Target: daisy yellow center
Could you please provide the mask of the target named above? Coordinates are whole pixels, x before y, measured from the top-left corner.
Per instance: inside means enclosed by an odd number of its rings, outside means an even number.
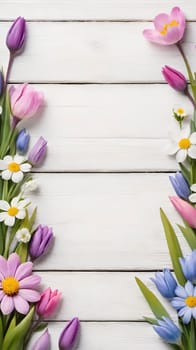
[[[179,26],[179,22],[175,21],[177,20],[173,20],[168,23],[164,24],[161,31],[160,32],[161,35],[166,35],[168,31],[169,27],[174,27]]]
[[[12,296],[17,294],[19,290],[19,283],[17,279],[13,277],[9,277],[5,278],[2,282],[2,288],[4,293],[9,296]]]
[[[186,298],[185,301],[186,305],[190,307],[191,308],[196,307],[196,296],[190,296]]]
[[[178,115],[182,115],[186,113],[185,112],[183,108],[180,108],[176,110],[176,112]]]
[[[20,169],[20,165],[18,163],[14,162],[10,163],[8,166],[8,170],[10,170],[12,172],[18,172]]]
[[[189,139],[188,138],[185,138],[181,139],[178,143],[179,147],[182,149],[188,149],[190,147],[191,143]]]
[[[19,208],[14,207],[10,207],[8,210],[8,215],[11,216],[16,216],[19,210],[17,209]]]

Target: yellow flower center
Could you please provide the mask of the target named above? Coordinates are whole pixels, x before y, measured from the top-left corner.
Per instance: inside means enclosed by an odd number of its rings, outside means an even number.
[[[196,307],[196,296],[190,296],[186,298],[185,301],[186,305],[190,307],[191,308]]]
[[[188,138],[185,138],[181,139],[178,143],[179,147],[182,149],[188,149],[190,147],[191,143],[189,139]]]
[[[20,169],[20,165],[18,163],[14,162],[10,163],[9,162],[8,169],[9,170],[12,172],[18,172]]]
[[[182,108],[178,108],[176,111],[176,112],[178,115],[182,115],[185,114],[185,110]]]
[[[16,216],[19,210],[17,209],[19,208],[14,207],[10,207],[8,210],[8,215],[11,216]]]
[[[5,294],[9,296],[16,295],[18,293],[19,289],[19,284],[18,280],[13,277],[9,277],[5,278],[2,282],[2,288]]]
[[[177,20],[173,20],[169,23],[164,24],[162,30],[160,32],[161,35],[166,35],[170,26],[171,27],[179,26],[179,22],[175,21]]]

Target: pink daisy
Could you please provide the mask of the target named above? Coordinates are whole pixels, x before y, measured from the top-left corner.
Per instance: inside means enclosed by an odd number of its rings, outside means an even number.
[[[2,256],[0,256],[0,308],[3,314],[6,315],[10,314],[14,309],[22,314],[27,314],[29,310],[29,303],[37,302],[40,298],[40,293],[34,289],[40,284],[40,276],[32,275],[32,270],[33,264],[30,262],[20,263],[20,257],[16,253],[12,253],[7,260]]]

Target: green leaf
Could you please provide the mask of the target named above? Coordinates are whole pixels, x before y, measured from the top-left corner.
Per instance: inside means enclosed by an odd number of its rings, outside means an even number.
[[[16,251],[16,252],[20,257],[21,264],[22,263],[27,261],[28,253],[28,244],[26,243],[20,242],[17,247],[15,251]]]
[[[179,283],[183,286],[186,282],[186,280],[183,274],[181,266],[178,258],[183,257],[183,256],[177,237],[174,230],[165,214],[161,208],[160,210],[160,214],[164,229],[168,247],[171,259],[175,274]]]
[[[3,336],[4,332],[3,327],[3,319],[2,321],[3,316],[4,315],[0,314],[0,350],[2,348],[3,340]]]
[[[188,244],[192,250],[196,249],[196,236],[193,230],[187,225],[185,226],[187,227],[184,227],[178,224],[178,226],[183,234],[183,235],[186,240]]]
[[[144,317],[144,320],[152,325],[157,325],[158,323],[157,319],[146,317]]]
[[[48,323],[46,322],[43,322],[39,323],[34,329],[33,328],[34,332],[39,332],[44,330],[48,325]]]
[[[30,218],[28,223],[28,227],[29,231],[31,231],[34,223],[35,221],[36,216],[37,212],[37,207],[34,208],[36,209],[34,209],[32,214]]]
[[[22,346],[24,342],[25,337],[29,328],[31,324],[34,313],[34,308],[33,306],[29,312],[18,325],[16,325],[14,329],[8,330],[5,336],[3,344],[2,350],[11,350],[22,349]]]
[[[190,171],[183,163],[179,163],[179,166],[183,175],[187,181],[190,186],[190,182],[191,178],[190,180],[191,174],[190,176]]]
[[[140,289],[149,305],[156,318],[160,319],[164,316],[165,317],[170,318],[169,314],[158,299],[149,288],[145,286],[145,285],[140,279],[136,277],[136,281]]]

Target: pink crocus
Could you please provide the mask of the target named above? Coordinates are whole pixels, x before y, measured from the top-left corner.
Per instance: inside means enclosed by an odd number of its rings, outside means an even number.
[[[179,7],[174,7],[169,15],[164,13],[162,13],[156,16],[154,20],[154,25],[155,29],[144,29],[143,34],[147,40],[162,45],[172,45],[178,43],[183,37],[186,25],[184,13],[182,11]]]
[[[10,99],[12,115],[13,115],[15,119],[20,120],[24,119],[28,119],[34,116],[37,112],[41,105],[43,104],[44,98],[42,93],[37,91],[32,87],[26,83],[25,84],[21,84],[16,87],[12,86],[10,90]]]
[[[184,200],[176,196],[169,196],[170,200],[175,208],[183,219],[191,226],[189,227],[196,228],[196,209]]]
[[[36,306],[36,310],[38,315],[39,315],[43,318],[50,317],[55,311],[59,303],[61,297],[61,293],[57,290],[52,291],[51,288],[47,288],[41,295],[40,299]]]
[[[4,315],[10,314],[14,309],[18,312],[22,314],[27,314],[29,310],[29,303],[34,303],[40,300],[40,293],[36,290],[35,290],[40,283],[40,277],[36,275],[32,275],[32,270],[33,266],[32,262],[20,263],[20,257],[16,253],[12,253],[7,260],[2,256],[0,256],[0,309]]]

